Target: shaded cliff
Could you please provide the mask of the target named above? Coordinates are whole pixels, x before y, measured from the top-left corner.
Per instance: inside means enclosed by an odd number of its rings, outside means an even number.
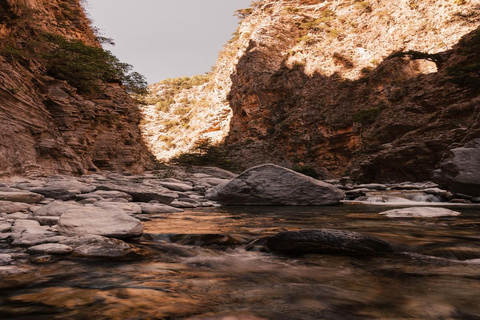
[[[367,181],[410,180],[426,180],[447,151],[480,135],[479,126],[479,60],[478,49],[479,31],[473,31],[479,26],[480,6],[474,1],[373,1],[264,1],[243,12],[245,17],[239,29],[239,47],[246,47],[231,76],[232,86],[228,97],[233,113],[230,131],[226,141],[231,156],[241,163],[250,165],[266,162],[273,162],[287,166],[312,166],[327,176],[350,175],[357,179]],[[241,42],[245,33],[249,40]]]
[[[140,171],[149,163],[147,150],[142,141],[139,128],[140,114],[135,104],[127,93],[121,79],[105,72],[100,77],[98,71],[105,65],[101,64],[93,65],[93,61],[111,59],[100,47],[99,38],[95,35],[85,14],[79,0],[54,0],[50,1],[30,0],[7,0],[1,2],[0,11],[0,175],[24,174],[37,175],[58,173],[79,174],[101,170],[128,171]],[[82,70],[83,65],[91,65],[98,70]],[[81,55],[86,52],[90,55],[88,61]],[[114,66],[125,66],[119,63]]]

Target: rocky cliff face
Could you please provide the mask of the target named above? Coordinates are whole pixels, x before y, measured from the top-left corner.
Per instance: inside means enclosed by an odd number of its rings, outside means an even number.
[[[308,165],[324,171],[326,175],[350,174],[362,180],[417,180],[428,179],[430,173],[446,151],[479,135],[478,56],[472,48],[478,45],[478,31],[470,33],[479,26],[480,6],[473,1],[267,1],[259,4],[243,22],[239,30],[241,34],[249,34],[247,47],[231,77],[233,83],[229,96],[233,117],[227,143],[233,150],[232,155],[240,160],[259,163],[271,160],[287,166]],[[390,56],[397,51],[412,51],[410,55]]]
[[[328,176],[351,175],[360,180],[424,180],[449,150],[479,136],[479,68],[478,44],[479,38],[480,6],[477,1],[420,1],[412,0],[390,1],[269,1],[255,2],[252,7],[238,12],[244,16],[235,36],[220,55],[218,63],[211,75],[211,83],[201,90],[204,95],[226,97],[233,114],[230,125],[223,128],[231,158],[246,166],[268,162],[289,166],[311,166]],[[209,106],[215,110],[217,104],[213,103]]]
[[[98,88],[93,92],[79,94],[78,90],[67,82],[48,74],[43,55],[45,34],[54,34],[68,40],[78,40],[87,45],[96,47],[100,45],[78,0],[7,0],[1,2],[0,11],[0,175],[24,174],[29,175],[40,175],[57,173],[74,174],[103,170],[140,171],[148,161],[148,153],[142,142],[139,128],[140,115],[134,103],[119,83],[98,83]]]

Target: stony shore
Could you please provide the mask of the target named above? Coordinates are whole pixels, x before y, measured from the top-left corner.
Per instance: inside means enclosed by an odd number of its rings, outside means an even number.
[[[221,206],[207,197],[219,185],[226,185],[238,175],[218,168],[208,167],[195,167],[188,170],[177,168],[146,173],[142,175],[132,175],[115,173],[95,174],[76,177],[58,175],[45,178],[32,178],[14,177],[0,181],[0,276],[27,272],[32,264],[46,262],[61,256],[97,259],[127,260],[150,256],[148,252],[134,245],[142,237],[143,231],[142,221],[164,218],[166,214],[175,214],[187,209]],[[346,201],[361,201],[375,203],[393,203],[405,206],[415,206],[420,202],[437,203],[449,201],[455,203],[476,203],[478,199],[454,194],[438,188],[434,183],[370,184],[356,185],[347,179],[327,181],[332,187],[345,193]],[[430,213],[427,209],[426,213],[420,212],[395,213],[397,217],[402,214],[406,217],[428,217]]]

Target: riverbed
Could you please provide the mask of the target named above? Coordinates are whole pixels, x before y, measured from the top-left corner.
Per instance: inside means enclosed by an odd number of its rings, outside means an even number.
[[[168,214],[144,223],[145,236],[136,245],[153,252],[153,256],[139,261],[111,262],[64,258],[37,265],[35,271],[4,279],[0,285],[0,319],[197,319],[235,316],[249,319],[479,319],[480,313],[480,207],[463,205],[450,208],[463,214],[458,217],[419,219],[386,218],[378,213],[395,207],[355,204],[344,204],[330,207],[228,207],[188,210],[182,213]],[[385,240],[394,245],[401,254],[367,257],[332,255],[279,256],[255,250],[255,246],[245,245],[256,239],[283,231],[321,228],[355,231]]]

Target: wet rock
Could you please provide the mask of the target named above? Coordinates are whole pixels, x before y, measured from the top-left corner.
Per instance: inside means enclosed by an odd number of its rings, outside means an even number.
[[[140,221],[118,210],[105,209],[94,207],[85,207],[87,208],[75,209],[71,209],[62,215],[58,223],[58,230],[60,234],[70,236],[90,234],[116,238],[127,238],[141,235],[143,232],[143,228]]]
[[[58,255],[65,255],[69,254],[73,252],[73,248],[69,246],[61,244],[55,243],[46,243],[48,244],[43,244],[34,246],[27,249],[27,252],[33,254],[39,254]]]
[[[394,252],[393,247],[387,242],[376,238],[353,232],[338,230],[321,229],[317,230],[306,230],[300,231],[282,232],[266,239],[266,245],[269,250],[275,253],[294,255],[310,254],[314,253],[319,254],[334,254],[357,255],[369,255],[382,254]]]
[[[83,206],[75,202],[74,202],[55,201],[33,212],[33,216],[37,217],[42,216],[60,216],[66,212],[71,209],[76,209],[83,208]]]
[[[323,182],[279,166],[268,164],[251,168],[232,180],[211,190],[206,196],[208,199],[213,200],[225,205],[321,205],[336,204],[344,198],[345,194],[339,189]]]
[[[170,206],[162,204],[148,203],[141,203],[139,204],[142,210],[142,213],[147,214],[168,213],[175,213],[184,212],[184,210]]]
[[[132,197],[134,202],[148,202],[152,200],[156,200],[164,204],[169,204],[173,201],[178,198],[178,195],[168,189],[160,187],[152,188],[139,184],[126,186],[122,185],[109,184],[106,184],[98,186],[98,190],[117,191],[123,192],[128,194]]]
[[[251,239],[243,236],[226,234],[177,234],[173,235],[170,235],[169,238],[172,242],[177,243],[183,245],[208,246],[235,246],[247,244]]]
[[[379,214],[392,218],[429,218],[442,217],[457,216],[461,215],[461,213],[444,208],[436,207],[413,207],[411,208],[397,209],[386,211]]]
[[[73,254],[80,257],[103,259],[118,259],[139,258],[147,255],[147,253],[136,247],[119,240],[95,235],[86,235],[67,239],[61,243],[75,248],[74,249]]]
[[[25,203],[38,203],[45,199],[43,198],[45,197],[40,194],[26,191],[0,191],[0,201],[7,201]]]
[[[32,205],[30,205],[26,203],[20,203],[8,201],[0,201],[0,212],[6,213],[8,214],[18,212],[24,212],[28,211],[31,206]]]
[[[451,157],[440,164],[440,168],[433,173],[433,180],[443,187],[455,193],[460,193],[476,197],[480,197],[480,172],[479,168],[480,158],[480,138],[471,141],[461,148],[451,149]]]

